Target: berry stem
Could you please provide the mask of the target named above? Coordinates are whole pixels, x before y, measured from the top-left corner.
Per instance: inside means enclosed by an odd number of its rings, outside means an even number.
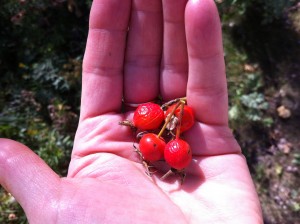
[[[168,172],[163,175],[163,176],[159,179],[164,180],[171,175],[175,173],[174,172],[171,168]]]
[[[181,98],[177,98],[169,101],[165,103],[160,107],[164,110],[168,107],[180,101],[183,101],[185,104],[187,100],[187,97],[183,97]]]
[[[184,102],[184,105],[186,103],[187,99],[187,97],[184,97],[180,98],[180,101]]]
[[[176,99],[171,100],[165,103],[160,107],[164,110],[165,110],[170,106],[180,101],[180,98],[176,98]]]
[[[121,121],[120,120],[119,125],[127,126],[130,127],[133,132],[134,132],[138,129],[134,126],[133,122],[132,122],[128,120],[123,120],[125,121]]]
[[[162,128],[158,134],[158,138],[160,138],[162,135],[167,126],[170,121],[176,110],[181,104],[183,102],[179,101],[168,116],[167,117],[165,122]]]
[[[181,125],[183,115],[185,102],[184,101],[180,101],[180,112],[179,114],[177,127],[176,132],[176,139],[180,137]]]
[[[180,184],[182,185],[185,179],[186,175],[185,170],[183,169],[181,170],[177,170],[173,168],[172,168],[160,178],[160,180],[164,180],[170,176],[174,174],[177,175],[181,176],[180,177]]]

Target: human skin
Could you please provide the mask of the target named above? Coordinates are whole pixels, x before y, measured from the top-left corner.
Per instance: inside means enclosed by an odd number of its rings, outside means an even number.
[[[30,223],[235,223],[252,224],[263,223],[259,200],[244,157],[228,126],[228,107],[226,79],[222,44],[221,27],[217,10],[213,0],[153,0],[149,1],[137,0],[94,0],[90,15],[89,32],[83,66],[81,112],[67,177],[60,177],[55,173],[35,154],[23,144],[7,139],[0,139],[0,184],[17,199],[23,208]],[[162,172],[157,172],[150,177],[145,174],[145,169],[133,149],[133,137],[130,128],[117,124],[121,121],[132,118],[132,110],[121,114],[122,96],[126,102],[137,104],[150,101],[160,94],[165,101],[187,95],[187,102],[195,111],[196,124],[183,135],[191,146],[193,154],[191,165],[186,169],[186,178],[182,186],[173,175],[165,180],[160,179]]]

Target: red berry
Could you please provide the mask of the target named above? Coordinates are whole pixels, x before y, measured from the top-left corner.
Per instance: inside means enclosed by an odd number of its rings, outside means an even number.
[[[163,158],[164,154],[164,150],[166,145],[165,141],[163,139],[158,137],[157,135],[152,133],[148,133],[148,134],[143,135],[139,143],[140,152],[142,153],[144,160],[151,162],[157,161]]]
[[[142,104],[138,106],[138,107],[134,113],[133,119],[133,123],[136,128],[144,130],[151,130],[159,128],[162,123],[164,120],[164,113],[160,106],[157,104],[149,102],[149,103]]]
[[[183,132],[191,128],[194,124],[195,120],[194,113],[192,108],[186,105],[184,105],[182,119],[181,121],[180,132]],[[171,105],[166,112],[165,116],[166,116],[171,113],[171,112],[174,108],[177,105]],[[174,115],[178,118],[180,117],[180,107],[178,107],[175,111]]]
[[[192,157],[192,153],[189,144],[185,141],[181,139],[175,139],[167,143],[164,152],[164,156],[167,163],[173,168],[178,169],[176,170],[181,170],[187,167],[191,161]]]

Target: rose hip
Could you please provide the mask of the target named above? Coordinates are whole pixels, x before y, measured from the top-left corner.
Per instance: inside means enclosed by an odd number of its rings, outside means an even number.
[[[149,103],[142,104],[138,106],[134,113],[133,119],[133,123],[136,128],[144,130],[151,130],[159,128],[162,123],[163,123],[164,119],[164,113],[160,106],[157,104],[149,102]]]
[[[149,133],[148,134],[144,134],[139,143],[139,148],[144,160],[151,162],[153,162],[163,159],[164,153],[164,151],[166,144],[164,140],[156,135],[157,134]]]
[[[195,120],[194,113],[192,108],[186,105],[184,105],[183,110],[182,119],[181,121],[180,132],[183,132],[191,128],[194,124]],[[166,112],[165,116],[168,116],[171,112],[175,106],[176,105],[171,105]],[[174,117],[175,115],[178,119],[180,116],[180,107],[179,107],[175,110]]]
[[[192,153],[189,144],[185,141],[181,139],[177,138],[168,142],[165,147],[164,153],[164,157],[167,163],[173,168],[179,170],[181,170],[187,167],[191,161],[192,157]]]

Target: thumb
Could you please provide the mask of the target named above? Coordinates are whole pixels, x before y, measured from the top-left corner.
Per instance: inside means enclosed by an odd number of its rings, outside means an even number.
[[[59,185],[59,176],[51,170],[51,168],[39,157],[23,144],[7,139],[0,138],[0,184],[9,192],[13,195],[23,208],[28,218],[34,217],[36,213],[42,214],[46,210],[43,206],[51,201],[51,199],[54,199]]]

